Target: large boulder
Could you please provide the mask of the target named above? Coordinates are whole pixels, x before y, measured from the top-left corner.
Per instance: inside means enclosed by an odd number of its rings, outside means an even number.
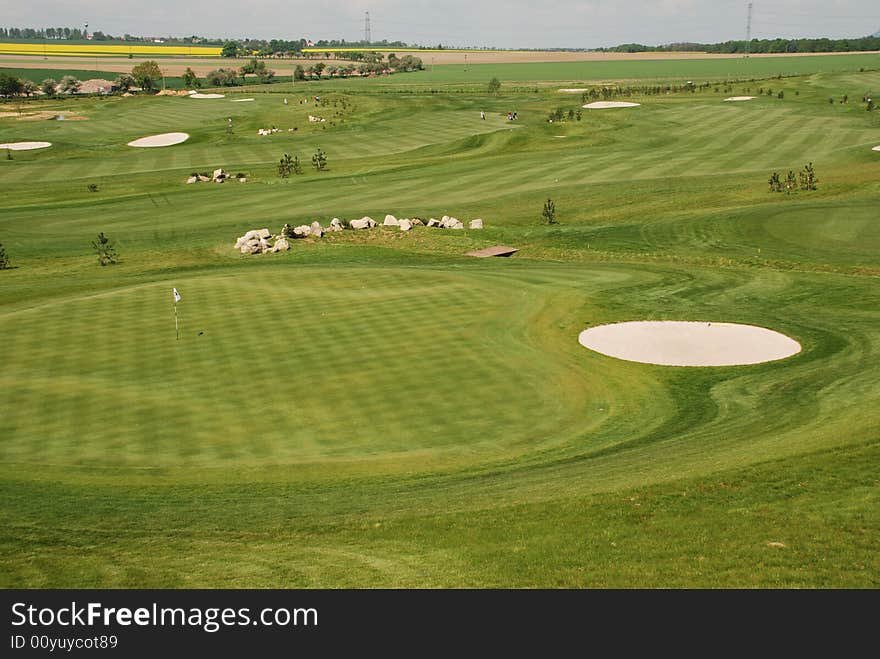
[[[411,221],[413,226],[424,226],[424,222],[419,218],[413,218]]]
[[[330,222],[328,229],[328,231],[340,231],[344,230],[344,226],[341,221],[337,218],[333,218]]]
[[[474,219],[469,222],[469,229],[483,229],[483,220],[479,218],[475,219]]]
[[[325,231],[319,222],[315,221],[310,225],[311,235],[318,237],[322,237]]]
[[[400,231],[407,231],[411,230],[413,225],[411,221],[407,219],[401,219],[398,224]]]
[[[462,222],[458,220],[454,220],[456,222],[449,224],[447,228],[455,230],[460,230],[464,229],[464,226]]]
[[[275,242],[273,249],[274,252],[284,251],[288,251],[290,248],[289,242],[286,238],[280,237]]]
[[[220,168],[213,171],[212,180],[216,182],[217,181],[221,181],[228,177],[228,174],[221,168]]]
[[[193,175],[189,177],[188,178],[186,182],[187,184],[191,184],[199,182],[199,178],[198,175]]]
[[[267,239],[271,237],[271,232],[266,228],[255,230],[254,235],[261,239]]]
[[[352,229],[368,229],[372,228],[376,226],[376,222],[371,218],[365,215],[363,218],[355,220],[350,221],[349,224]]]
[[[384,219],[383,226],[398,226],[399,222],[396,217],[390,214],[387,214]]]
[[[250,254],[259,253],[259,246],[257,243],[256,245],[249,243],[245,243],[239,248],[241,254]]]
[[[441,221],[441,228],[463,228],[463,224],[461,227],[457,226],[462,224],[457,218],[450,216],[443,216],[443,219]]]
[[[427,223],[427,227],[437,227],[441,226],[441,221],[438,220],[434,218],[430,218]]]
[[[293,238],[304,238],[311,235],[311,227],[308,225],[301,225],[294,228],[293,233]]]

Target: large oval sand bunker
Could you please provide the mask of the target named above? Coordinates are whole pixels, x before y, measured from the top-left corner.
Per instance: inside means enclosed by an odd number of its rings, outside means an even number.
[[[642,105],[638,103],[618,101],[597,101],[581,106],[586,109],[599,109],[622,108],[637,107]]]
[[[581,345],[605,355],[629,361],[672,366],[722,366],[755,364],[782,359],[800,353],[801,347],[798,342],[778,332],[757,326],[728,323],[681,321],[634,321],[598,326],[582,331],[578,340]]]
[[[175,132],[143,137],[129,142],[127,146],[134,147],[160,147],[169,146],[181,143],[185,141],[189,138],[189,134],[180,132]]]
[[[0,149],[16,150],[29,150],[45,148],[52,146],[50,142],[36,141],[27,141],[23,142],[4,143],[0,144]]]

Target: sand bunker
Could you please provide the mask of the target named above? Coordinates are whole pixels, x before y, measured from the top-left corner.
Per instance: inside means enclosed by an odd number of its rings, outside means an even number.
[[[176,132],[143,137],[129,142],[127,146],[136,147],[163,147],[178,144],[186,141],[189,137],[188,133]]]
[[[635,107],[640,105],[639,103],[606,101],[598,101],[581,106],[586,109],[601,109],[614,108]]]
[[[578,93],[583,92],[588,90],[585,88],[566,88],[564,89],[560,89],[557,91],[564,93]]]
[[[880,145],[879,145],[872,148],[873,151],[880,151]]]
[[[635,321],[592,327],[580,333],[578,340],[581,345],[605,355],[628,361],[673,366],[722,366],[754,364],[782,359],[800,353],[801,347],[799,343],[780,333],[761,327],[728,323],[681,321]]]
[[[199,93],[190,93],[189,96],[190,98],[199,99],[216,99],[223,98],[226,96],[222,94],[206,93],[207,94]]]
[[[230,102],[251,102],[255,100],[252,98],[245,98],[243,99],[234,99]]]
[[[736,96],[734,97],[730,97],[723,100],[726,102],[730,102],[747,101],[756,98],[752,96]]]
[[[52,145],[50,142],[34,141],[27,141],[23,142],[5,143],[0,144],[0,149],[7,149],[15,151],[24,150],[29,150],[46,148]]]

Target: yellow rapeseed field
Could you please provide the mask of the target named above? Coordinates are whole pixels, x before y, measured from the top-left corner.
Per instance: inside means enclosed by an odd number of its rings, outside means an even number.
[[[143,43],[119,44],[100,44],[96,43],[82,44],[6,43],[0,42],[0,54],[13,55],[94,56],[162,55],[172,56],[176,55],[212,57],[220,57],[221,47],[187,46],[168,46]]]

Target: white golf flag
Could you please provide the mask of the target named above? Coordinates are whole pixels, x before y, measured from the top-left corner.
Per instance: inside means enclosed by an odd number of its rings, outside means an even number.
[[[173,289],[173,294],[175,303],[180,301],[181,297],[176,288],[175,286]]]

